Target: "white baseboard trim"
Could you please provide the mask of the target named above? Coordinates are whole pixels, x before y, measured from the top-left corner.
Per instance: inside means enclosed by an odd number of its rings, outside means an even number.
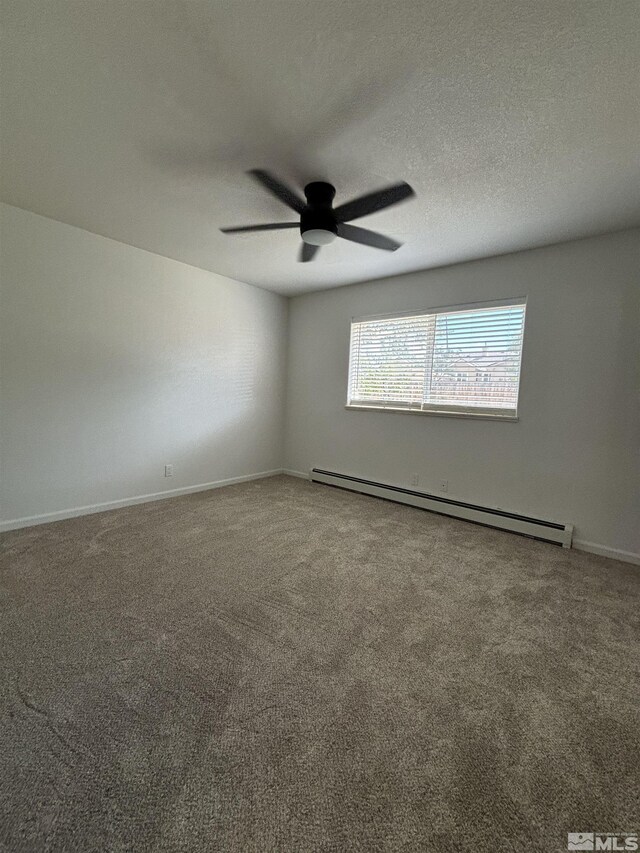
[[[24,528],[125,507],[219,488],[235,484],[282,474],[303,479],[309,480],[309,474],[291,469],[274,469],[266,471],[205,483],[90,505],[82,506],[39,515],[19,518],[0,522],[0,532]],[[610,547],[587,541],[573,539],[572,548],[636,565],[640,565],[640,554]]]
[[[130,497],[91,505],[87,505],[39,515],[19,518],[0,522],[0,532],[8,531],[106,511],[144,503],[151,502],[193,493],[211,490],[230,485],[268,477],[284,473],[282,468],[205,483],[168,490],[160,492]]]
[[[636,565],[640,565],[640,554],[628,551],[617,549],[586,541],[573,539],[573,548],[598,555],[630,563]]]

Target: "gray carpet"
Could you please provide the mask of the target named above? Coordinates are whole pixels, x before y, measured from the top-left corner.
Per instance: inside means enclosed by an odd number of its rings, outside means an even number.
[[[565,851],[567,831],[640,831],[639,744],[638,568],[291,478],[274,478],[20,531],[3,536],[0,814],[2,843],[10,851],[436,851]]]

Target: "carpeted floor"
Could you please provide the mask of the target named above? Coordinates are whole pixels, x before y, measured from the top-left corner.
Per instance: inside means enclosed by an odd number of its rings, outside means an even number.
[[[464,851],[470,853],[564,851],[569,831],[640,831],[638,629],[639,568],[287,477],[274,478],[10,533],[3,536],[0,759],[1,842],[11,851],[280,851]]]

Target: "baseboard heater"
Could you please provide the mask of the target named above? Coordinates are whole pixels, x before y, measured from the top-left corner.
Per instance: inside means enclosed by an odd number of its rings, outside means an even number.
[[[311,481],[374,496],[441,514],[516,533],[533,538],[570,548],[572,543],[573,525],[547,521],[513,513],[500,509],[490,508],[438,496],[419,491],[372,481],[349,475],[313,468],[310,473]]]

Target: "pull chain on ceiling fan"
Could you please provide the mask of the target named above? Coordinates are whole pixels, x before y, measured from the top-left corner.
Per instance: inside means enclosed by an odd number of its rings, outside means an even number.
[[[298,259],[301,263],[311,261],[316,255],[320,246],[329,244],[337,237],[387,251],[396,251],[402,244],[383,234],[349,224],[352,220],[360,218],[396,204],[416,195],[408,183],[402,182],[373,192],[336,207],[332,206],[336,190],[331,184],[319,181],[307,184],[304,190],[306,202],[302,200],[296,192],[267,171],[255,169],[248,172],[269,191],[300,216],[300,221],[260,224],[220,229],[224,233],[236,233],[299,228],[303,240]]]

